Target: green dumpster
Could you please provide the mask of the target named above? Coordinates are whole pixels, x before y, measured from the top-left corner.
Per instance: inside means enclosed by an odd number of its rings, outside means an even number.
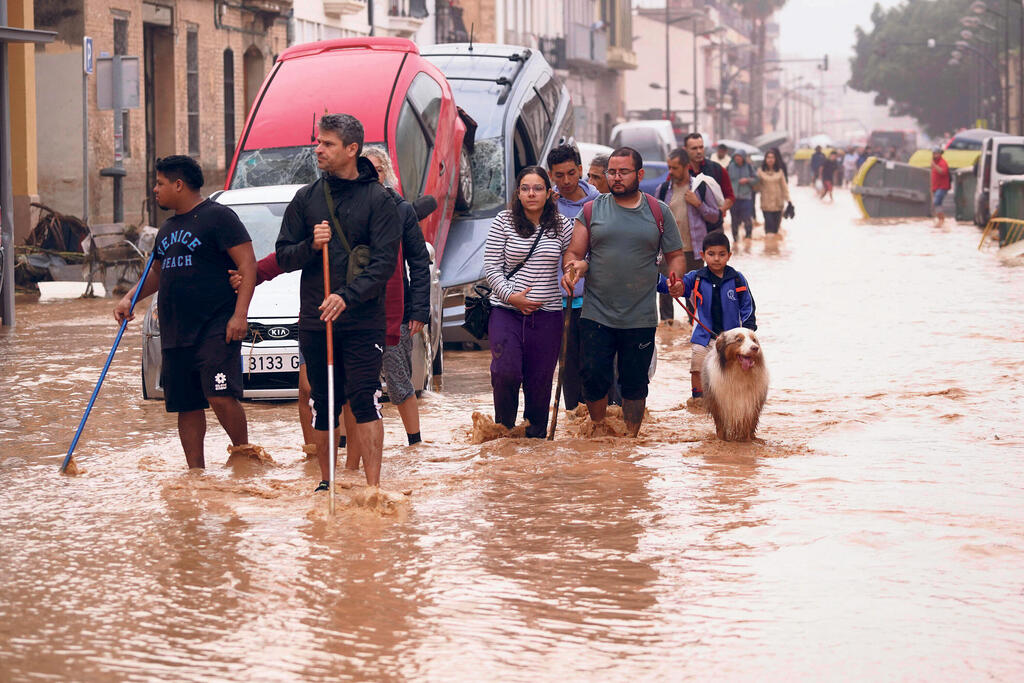
[[[964,222],[974,222],[974,199],[977,183],[977,177],[973,167],[965,167],[956,170],[954,176],[955,180],[954,185],[955,219]]]
[[[999,198],[998,215],[1001,217],[1024,220],[1024,181],[1006,181],[1000,185]]]

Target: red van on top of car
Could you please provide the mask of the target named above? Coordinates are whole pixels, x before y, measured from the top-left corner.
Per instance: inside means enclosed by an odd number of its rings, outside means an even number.
[[[227,175],[226,189],[313,182],[318,175],[315,158],[316,120],[325,113],[347,113],[358,117],[365,129],[365,146],[378,145],[387,149],[399,180],[399,190],[409,202],[428,193],[436,198],[439,209],[422,221],[423,234],[441,256],[455,205],[468,206],[473,197],[466,124],[455,104],[448,81],[434,65],[421,57],[415,43],[404,38],[366,37],[321,41],[297,45],[281,53],[254,102]]]

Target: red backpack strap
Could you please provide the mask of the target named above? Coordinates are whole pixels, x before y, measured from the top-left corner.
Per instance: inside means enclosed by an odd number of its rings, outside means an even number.
[[[584,221],[583,221],[588,230],[590,229],[591,220],[593,211],[593,200],[590,200],[583,205],[582,210]]]
[[[664,216],[658,199],[647,193],[643,193],[646,199],[654,217],[659,231],[659,235],[664,235]]]

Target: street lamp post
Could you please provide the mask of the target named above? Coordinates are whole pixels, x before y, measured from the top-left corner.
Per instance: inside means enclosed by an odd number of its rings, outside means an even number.
[[[701,11],[692,11],[677,17],[670,16],[670,0],[665,0],[664,14],[665,30],[665,110],[666,118],[672,121],[673,117],[671,108],[670,53],[670,25],[683,21],[692,21],[693,47],[693,115],[692,130],[695,131],[697,127],[698,101],[697,96],[697,41],[698,35],[708,35],[721,29],[720,27],[704,34],[697,33],[699,19],[707,16]]]
[[[1009,64],[1010,59],[1009,52],[1010,46],[1009,15],[995,11],[983,0],[975,0],[970,7],[970,11],[977,15],[988,13],[998,18],[1002,21],[1004,29],[1003,42],[1003,84],[1004,93],[1002,97],[1003,110],[1002,115],[1002,123],[1005,128],[1009,129],[1009,85],[1010,81]]]

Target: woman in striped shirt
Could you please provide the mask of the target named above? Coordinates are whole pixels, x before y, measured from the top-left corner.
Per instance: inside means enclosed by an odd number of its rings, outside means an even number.
[[[520,386],[524,395],[524,418],[529,422],[526,437],[543,438],[546,433],[553,377],[560,350],[562,315],[559,263],[571,239],[573,225],[570,219],[559,214],[547,172],[539,166],[528,166],[519,173],[515,192],[508,209],[499,212],[492,223],[485,246],[485,274],[492,291],[490,299],[493,305],[488,332],[492,358],[490,369],[496,422],[510,428],[514,426],[518,411]]]

